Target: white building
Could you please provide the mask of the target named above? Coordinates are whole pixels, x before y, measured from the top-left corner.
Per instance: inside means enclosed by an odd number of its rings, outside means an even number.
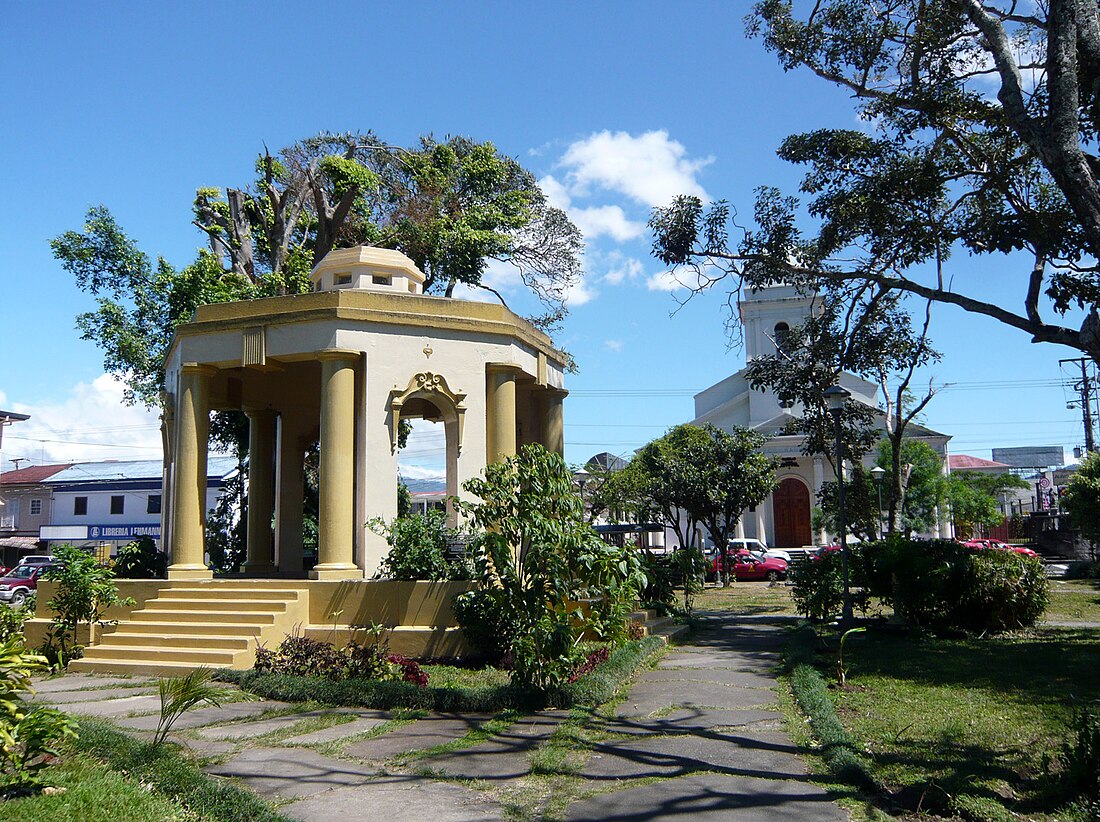
[[[744,368],[695,395],[695,425],[709,423],[728,432],[735,426],[752,429],[770,438],[764,450],[779,459],[778,486],[773,494],[760,505],[743,513],[736,536],[760,539],[772,547],[785,548],[806,546],[825,541],[825,534],[814,534],[811,524],[813,508],[822,485],[833,480],[831,466],[822,456],[807,456],[801,452],[803,437],[783,433],[800,412],[800,405],[786,406],[770,390],[750,390]],[[747,362],[776,353],[776,345],[792,328],[802,324],[812,309],[812,297],[800,294],[793,286],[777,285],[747,293],[740,306]],[[852,374],[843,373],[839,383],[852,394],[852,399],[878,410],[879,405],[879,390],[877,385]],[[947,447],[950,436],[910,423],[907,436],[924,441],[934,449],[947,466]],[[931,536],[950,536],[950,523],[941,515],[941,524]],[[885,416],[878,411],[879,424],[885,434]],[[869,467],[873,458],[872,454],[865,459]]]
[[[50,492],[50,524],[41,526],[39,536],[43,546],[69,544],[79,547],[109,547],[112,554],[121,546],[144,536],[152,537],[161,549],[162,495],[163,462],[159,460],[143,461],[114,461],[75,463],[44,479],[41,484]],[[232,457],[211,457],[209,461],[205,510],[209,512],[215,507],[225,479],[237,470],[237,459]]]

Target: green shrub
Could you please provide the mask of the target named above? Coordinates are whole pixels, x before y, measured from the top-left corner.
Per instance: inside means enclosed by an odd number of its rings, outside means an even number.
[[[896,614],[912,624],[934,628],[953,628],[979,632],[999,632],[1033,625],[1042,615],[1048,602],[1049,586],[1040,559],[1009,551],[995,550],[974,550],[948,540],[923,541],[892,537],[881,543],[866,546],[863,553],[862,574],[870,592],[892,606]]]
[[[486,466],[484,478],[469,480],[464,487],[482,502],[459,504],[482,532],[477,560],[483,588],[494,593],[479,604],[498,608],[500,624],[511,626],[510,647],[514,680],[518,685],[544,691],[560,686],[572,672],[578,652],[576,646],[585,628],[591,626],[603,635],[617,640],[626,637],[626,616],[639,588],[645,582],[634,551],[606,545],[583,519],[583,503],[574,488],[573,477],[561,457],[538,445],[526,445],[517,456]],[[588,624],[578,608],[571,612],[571,604],[587,599],[594,600]]]
[[[1072,796],[1082,796],[1094,800],[1100,800],[1100,713],[1096,709],[1083,706],[1074,711],[1072,723],[1069,730],[1072,735],[1070,742],[1064,743],[1060,760],[1062,767],[1062,784]]]
[[[824,622],[841,611],[843,600],[843,579],[840,552],[824,552],[817,557],[804,562],[794,568],[791,576],[793,583],[791,593],[797,612],[816,622]]]
[[[35,608],[33,600],[29,597],[20,607],[0,605],[0,642],[14,636],[23,636],[24,622],[33,617]]]
[[[1065,579],[1100,579],[1100,561],[1089,562],[1089,561],[1071,563],[1068,567],[1065,574]]]
[[[642,570],[646,579],[646,583],[639,593],[639,598],[644,607],[656,608],[666,613],[675,605],[676,599],[675,587],[682,574],[675,554],[652,554],[647,552],[642,554]]]
[[[133,598],[120,599],[113,571],[98,562],[94,556],[80,549],[65,545],[54,550],[55,565],[45,572],[44,578],[57,583],[54,595],[47,604],[56,613],[52,635],[57,641],[58,659],[62,666],[73,656],[69,647],[69,641],[75,642],[76,629],[82,622],[92,626],[101,622],[104,612],[113,605],[132,605]]]
[[[29,792],[40,786],[40,773],[57,753],[56,744],[67,737],[75,737],[75,723],[68,715],[57,710],[32,706],[28,700],[33,694],[30,675],[46,668],[46,661],[42,656],[27,652],[21,635],[14,635],[0,643],[0,795],[11,796]]]
[[[473,649],[475,656],[495,666],[511,649],[512,641],[517,629],[503,591],[499,589],[482,588],[457,595],[453,600],[452,609],[458,624],[462,629],[468,645]]]
[[[450,566],[446,558],[446,548],[452,531],[446,527],[446,512],[434,508],[423,515],[419,513],[396,519],[388,527],[380,520],[372,521],[371,528],[386,537],[391,549],[381,563],[380,572],[383,577],[399,580],[446,580],[452,578]]]
[[[114,567],[116,577],[126,579],[153,579],[166,577],[167,555],[159,551],[153,538],[145,536],[131,542],[118,550]]]

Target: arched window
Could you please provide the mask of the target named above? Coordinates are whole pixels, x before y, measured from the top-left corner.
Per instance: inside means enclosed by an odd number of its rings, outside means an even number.
[[[785,350],[787,342],[790,336],[790,326],[785,322],[779,322],[774,326],[773,333],[773,339],[778,350]]]

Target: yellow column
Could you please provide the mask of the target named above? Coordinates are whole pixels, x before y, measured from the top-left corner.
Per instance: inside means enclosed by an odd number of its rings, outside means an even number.
[[[187,362],[181,370],[176,408],[176,431],[173,474],[172,519],[170,534],[172,563],[168,569],[168,579],[209,579],[213,575],[204,562],[204,541],[207,485],[207,460],[209,421],[209,396],[210,378],[216,370],[212,367]]]
[[[248,509],[247,532],[247,558],[243,569],[246,574],[257,576],[269,576],[274,575],[272,519],[274,511],[274,447],[276,415],[275,410],[264,410],[246,411],[250,423],[249,442]]]
[[[359,353],[339,350],[328,350],[317,353],[322,365],[318,535],[319,547],[319,563],[310,574],[311,578],[323,580],[360,578],[363,572],[353,563],[354,535],[354,424],[355,414],[354,403],[355,367]]]
[[[564,456],[564,435],[563,402],[566,392],[557,390],[548,390],[546,398],[546,414],[544,422],[545,439],[544,444],[547,450]]]
[[[303,575],[303,541],[304,455],[306,445],[297,420],[284,413],[279,417],[279,437],[277,471],[277,490],[275,540],[277,564],[279,577],[298,578]]]
[[[487,434],[487,463],[498,462],[516,454],[516,399],[515,366],[507,364],[488,364],[487,369],[487,403],[486,412]]]

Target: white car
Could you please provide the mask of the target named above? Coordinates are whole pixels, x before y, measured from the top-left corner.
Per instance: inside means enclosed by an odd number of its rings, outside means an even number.
[[[764,543],[757,539],[735,538],[728,539],[728,550],[735,552],[742,550],[746,550],[753,554],[769,558],[774,558],[781,559],[790,564],[791,562],[791,556],[787,551],[769,548]]]

